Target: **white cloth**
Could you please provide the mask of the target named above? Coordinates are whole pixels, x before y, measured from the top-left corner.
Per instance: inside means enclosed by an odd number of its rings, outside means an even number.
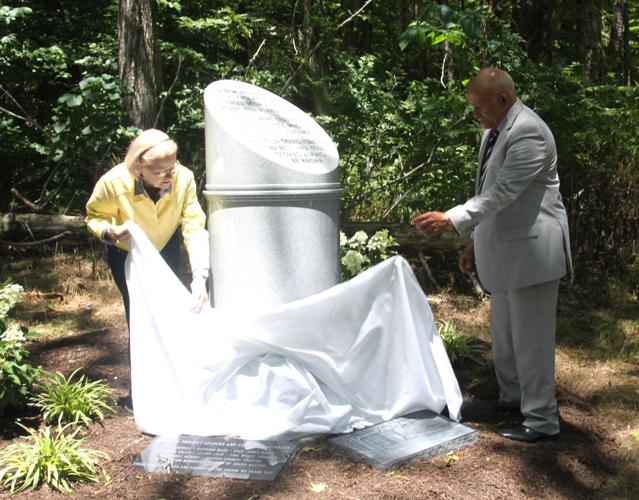
[[[450,417],[459,421],[462,399],[459,387],[433,319],[429,305],[406,260],[395,256],[349,281],[308,298],[277,307],[265,313],[251,313],[250,303],[243,312],[208,308],[199,314],[191,313],[192,297],[165,263],[139,227],[129,224],[133,245],[125,268],[131,306],[131,375],[135,422],[142,431],[155,434],[232,435],[247,439],[291,438],[308,434],[348,432],[424,408],[440,413],[447,404]]]

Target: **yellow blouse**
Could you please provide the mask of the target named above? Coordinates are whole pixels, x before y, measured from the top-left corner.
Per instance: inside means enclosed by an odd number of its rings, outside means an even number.
[[[209,270],[209,246],[208,233],[205,228],[205,215],[197,199],[195,182],[192,171],[178,163],[172,180],[171,187],[164,192],[157,202],[153,202],[142,189],[136,189],[136,178],[129,172],[123,162],[104,174],[98,181],[86,206],[87,215],[85,221],[90,232],[98,238],[104,241],[104,233],[113,225],[120,225],[129,219],[141,227],[154,246],[159,250],[163,248],[180,225],[192,270],[205,271]],[[130,243],[117,240],[115,244],[126,251],[130,249]]]

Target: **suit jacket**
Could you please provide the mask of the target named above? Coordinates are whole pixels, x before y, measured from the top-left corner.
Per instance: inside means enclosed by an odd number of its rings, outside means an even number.
[[[560,193],[555,140],[549,128],[537,114],[517,99],[507,114],[507,121],[499,135],[487,164],[483,186],[479,192],[479,168],[477,174],[475,196],[463,204],[450,209],[447,213],[458,232],[467,237],[473,232],[477,272],[482,283],[489,291],[496,292],[515,289],[555,280],[572,271],[567,214]],[[490,133],[485,130],[479,154],[480,162]]]

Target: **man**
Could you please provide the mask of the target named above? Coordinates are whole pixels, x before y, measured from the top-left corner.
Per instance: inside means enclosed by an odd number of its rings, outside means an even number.
[[[554,392],[554,370],[556,309],[559,278],[572,271],[567,216],[560,194],[555,141],[550,130],[543,120],[516,97],[513,81],[508,73],[496,68],[485,68],[469,83],[467,96],[475,117],[485,129],[480,149],[475,195],[465,203],[444,212],[429,212],[416,216],[412,222],[423,234],[437,234],[453,227],[463,237],[472,236],[471,243],[459,254],[459,268],[468,275],[476,269],[482,283],[491,293],[491,327],[493,360],[500,391],[500,406],[519,408],[524,418],[522,425],[501,431],[502,436],[517,440],[531,442],[556,436],[559,432],[559,418]]]

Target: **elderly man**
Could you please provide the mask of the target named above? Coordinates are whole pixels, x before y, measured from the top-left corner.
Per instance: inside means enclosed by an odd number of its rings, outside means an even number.
[[[474,198],[445,212],[426,212],[414,218],[412,222],[423,234],[436,234],[453,227],[461,236],[472,236],[471,243],[459,254],[459,267],[465,273],[477,272],[482,283],[491,293],[491,327],[493,360],[500,391],[500,406],[510,408],[519,408],[524,418],[522,425],[500,431],[502,437],[529,442],[557,436],[559,432],[558,409],[554,394],[554,370],[556,309],[559,281],[571,268],[567,215],[560,195],[556,148],[553,135],[543,120],[516,97],[513,81],[508,73],[496,68],[485,68],[469,83],[467,96],[477,120],[485,129],[481,143]]]

